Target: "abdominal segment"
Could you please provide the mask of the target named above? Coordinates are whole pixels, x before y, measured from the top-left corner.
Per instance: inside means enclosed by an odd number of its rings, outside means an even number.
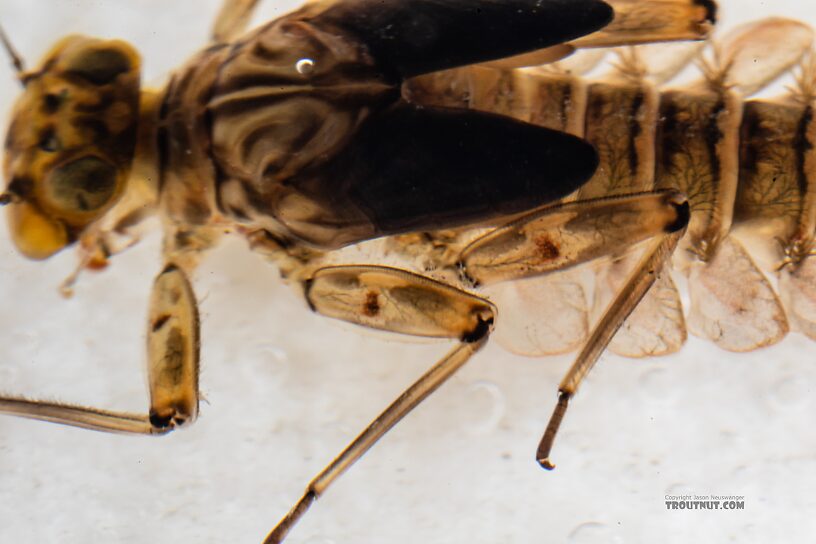
[[[429,75],[412,81],[407,90],[416,100],[496,112],[586,138],[598,152],[600,164],[593,178],[565,201],[618,196],[657,189],[678,190],[687,197],[691,208],[690,225],[671,263],[610,344],[613,351],[628,356],[661,355],[680,349],[688,331],[731,351],[745,351],[779,342],[792,327],[816,339],[816,287],[812,254],[816,223],[816,130],[813,107],[813,60],[806,56],[814,39],[810,28],[793,20],[767,19],[738,28],[717,43],[718,55],[702,57],[702,77],[693,83],[669,88],[663,83],[674,75],[659,71],[669,65],[676,73],[694,58],[687,45],[647,45],[619,53],[614,68],[605,77],[588,79],[582,74],[596,65],[599,53],[581,53],[551,66],[510,70],[480,66]],[[514,331],[504,334],[500,323],[495,335],[513,351],[537,355],[572,349],[584,340],[586,319],[601,313],[637,259],[638,247],[629,248],[596,265],[593,281],[581,281],[581,272],[565,271],[496,288],[498,306],[503,309],[502,298],[525,313],[533,303],[526,295],[546,292],[553,315],[536,305],[533,324],[514,323]],[[746,98],[798,65],[804,63],[798,85],[786,95],[764,100]],[[685,311],[672,276],[688,281],[690,301]],[[549,322],[556,323],[565,310],[570,328],[559,327],[556,343]],[[771,281],[779,269],[779,294]],[[680,63],[667,62],[675,50]],[[649,59],[663,59],[651,67]]]

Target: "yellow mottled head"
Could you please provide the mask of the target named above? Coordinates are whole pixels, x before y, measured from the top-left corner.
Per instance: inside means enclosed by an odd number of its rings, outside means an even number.
[[[13,240],[23,254],[32,259],[45,259],[75,241],[86,227],[102,216],[122,195],[134,155],[138,127],[140,72],[140,58],[131,46],[121,41],[107,41],[72,35],[60,41],[46,56],[38,69],[19,74],[25,91],[14,107],[6,138],[3,167],[6,189],[0,198],[0,204],[8,204],[8,217]]]

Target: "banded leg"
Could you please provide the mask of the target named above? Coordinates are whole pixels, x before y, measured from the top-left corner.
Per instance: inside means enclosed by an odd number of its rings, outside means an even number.
[[[197,417],[199,396],[198,386],[199,330],[198,310],[193,291],[185,273],[173,265],[169,265],[159,274],[154,283],[149,313],[148,346],[148,374],[150,393],[150,409],[147,415],[100,410],[95,408],[5,396],[0,397],[0,413],[52,422],[99,431],[138,434],[164,434],[187,422],[191,422]]]
[[[265,544],[280,543],[295,524],[334,481],[373,446],[379,439],[466,363],[486,342],[493,325],[496,309],[487,301],[442,283],[398,269],[378,266],[339,266],[320,269],[304,283],[306,299],[312,308],[323,315],[378,329],[421,336],[458,339],[459,343],[390,405],[322,471],[311,481],[302,497],[265,539]]]
[[[558,401],[538,448],[536,456],[539,463],[545,469],[552,470],[555,466],[550,459],[550,454],[556,434],[565,414],[570,399],[574,396],[583,380],[593,367],[616,333],[657,279],[661,269],[670,259],[679,241],[685,233],[684,229],[661,236],[651,242],[646,252],[615,299],[610,304],[593,331],[589,339],[560,384]]]
[[[630,255],[635,244],[681,228],[686,224],[688,212],[685,198],[675,192],[657,191],[569,202],[546,207],[521,217],[480,237],[458,251],[459,239],[449,241],[435,236],[425,244],[418,238],[399,240],[390,247],[416,261],[419,256],[435,255],[438,259],[425,263],[428,270],[448,269],[451,277],[458,271],[466,285],[490,287],[490,297],[509,310],[495,333],[502,346],[515,353],[534,356],[570,351],[583,345],[587,337],[586,303],[579,276],[571,276],[571,268],[599,257],[625,254]],[[628,275],[629,270],[614,286],[614,296]],[[528,278],[523,283],[513,280]]]
[[[650,240],[645,253],[601,318],[581,352],[559,387],[559,401],[538,449],[537,459],[544,468],[554,469],[548,455],[570,399],[618,330],[655,282],[660,271],[673,253],[680,239],[684,236],[690,213],[688,202],[676,192],[657,192],[572,202],[541,210],[485,235],[463,250],[459,260],[463,275],[476,284],[511,280],[567,268],[598,257],[619,254],[639,241]]]
[[[462,250],[456,263],[465,282],[478,286],[536,276],[569,268],[602,257],[622,254],[641,242],[686,228],[689,217],[689,206],[686,198],[676,191],[668,190],[576,201],[546,207],[523,216],[478,238]]]
[[[383,330],[429,337],[458,338],[461,342],[392,404],[307,486],[306,492],[266,538],[265,544],[280,542],[316,499],[350,466],[393,426],[465,363],[486,341],[494,320],[495,309],[489,302],[443,283],[398,269],[375,266],[339,266],[320,269],[303,282],[307,300],[315,311],[330,317]],[[688,219],[688,207],[684,198],[675,192],[660,191],[551,206],[524,216],[479,238],[467,246],[455,259],[464,279],[474,285],[516,279],[566,268],[605,255],[618,252],[640,241],[684,229]],[[606,343],[597,345],[602,350]]]
[[[698,40],[707,37],[712,31],[717,18],[717,7],[715,3],[707,0],[653,0],[646,2],[639,0],[607,0],[615,10],[615,20],[601,30],[572,42],[579,47],[608,47],[646,43],[682,40]]]

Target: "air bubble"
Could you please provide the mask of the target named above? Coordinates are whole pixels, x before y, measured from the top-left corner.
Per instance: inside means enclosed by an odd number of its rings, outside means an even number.
[[[677,390],[676,375],[663,368],[653,366],[642,372],[638,379],[639,390],[644,397],[650,401],[662,404],[670,404],[676,400]]]
[[[265,374],[269,377],[273,377],[279,381],[283,381],[287,378],[290,371],[291,362],[286,351],[272,343],[260,343],[254,347],[253,357],[264,370]]]
[[[311,59],[307,58],[303,58],[298,61],[295,66],[298,73],[302,75],[308,75],[314,72],[315,66],[315,62]]]
[[[505,396],[500,387],[494,383],[487,381],[477,381],[468,386],[469,394],[467,401],[470,413],[474,415],[466,429],[471,433],[478,435],[488,434],[496,428],[506,413],[506,401]]]
[[[568,539],[570,543],[577,544],[593,544],[601,542],[612,544],[622,542],[620,538],[614,534],[612,528],[603,523],[595,522],[587,522],[579,525],[570,533]]]
[[[771,388],[771,397],[773,404],[777,407],[782,409],[791,408],[797,408],[803,405],[810,397],[807,385],[805,381],[796,376],[786,376],[775,383]]]

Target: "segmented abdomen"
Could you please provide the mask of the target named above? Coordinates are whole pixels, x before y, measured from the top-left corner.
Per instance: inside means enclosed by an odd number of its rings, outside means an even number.
[[[412,99],[431,105],[474,108],[501,114],[582,136],[595,146],[602,162],[594,177],[572,198],[585,199],[669,187],[685,192],[692,206],[690,228],[673,262],[688,277],[691,304],[686,317],[670,275],[664,274],[612,343],[612,350],[630,356],[663,354],[678,350],[686,338],[686,328],[732,351],[744,351],[775,343],[788,332],[790,323],[816,340],[816,259],[806,258],[812,249],[816,222],[816,126],[808,88],[772,101],[744,100],[738,89],[725,81],[730,72],[712,70],[701,84],[674,90],[661,90],[649,80],[633,53],[622,54],[622,66],[606,79],[591,81],[559,68],[500,69],[481,65],[430,75],[410,82],[405,91]],[[595,311],[602,309],[630,270],[632,258],[624,256],[599,270],[595,283]],[[779,287],[785,306],[743,245],[744,240],[756,255],[772,252],[769,268],[783,264]],[[556,350],[542,345],[510,348],[530,354],[544,354],[572,349],[584,341],[580,332]],[[742,31],[730,44],[737,64],[735,79],[749,74],[737,55],[752,32]],[[754,23],[756,34],[785,24],[800,32],[805,25],[777,20]],[[767,69],[756,77],[763,81],[745,84],[753,91],[772,80]],[[559,287],[550,279],[550,292],[557,296]],[[790,63],[775,67],[780,74],[790,68]],[[563,283],[570,273],[560,273],[558,281]]]

